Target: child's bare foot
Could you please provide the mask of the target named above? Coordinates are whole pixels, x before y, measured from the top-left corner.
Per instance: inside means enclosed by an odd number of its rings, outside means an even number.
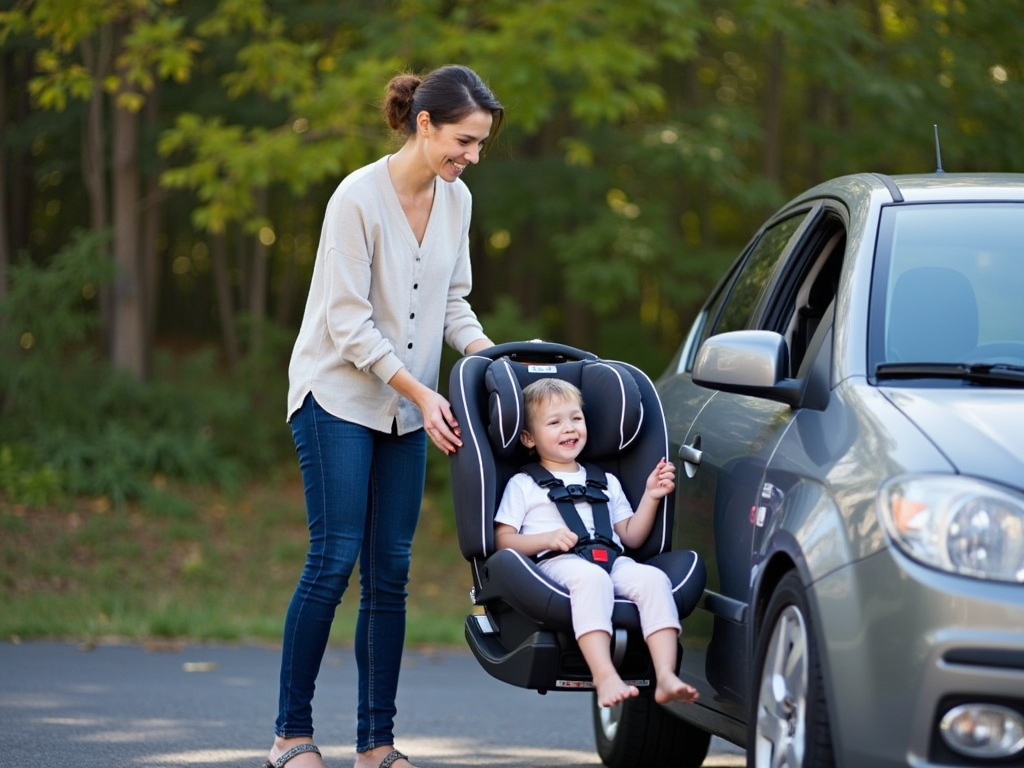
[[[611,675],[600,681],[595,680],[599,706],[610,707],[628,698],[634,697],[639,695],[638,687],[625,683],[617,674]]]
[[[655,694],[655,701],[661,705],[670,701],[682,701],[690,704],[697,699],[699,695],[697,690],[674,675],[658,678]]]

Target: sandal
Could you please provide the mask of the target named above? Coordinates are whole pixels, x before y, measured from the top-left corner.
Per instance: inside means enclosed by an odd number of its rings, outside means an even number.
[[[382,760],[378,768],[390,768],[394,762],[400,759],[404,759],[408,760],[408,757],[395,748]]]
[[[285,752],[274,762],[268,760],[259,768],[281,768],[293,758],[300,754],[311,752],[316,753],[319,757],[321,753],[318,748],[312,743],[301,743],[291,748]],[[386,765],[390,766],[392,761],[399,758],[395,757]],[[391,758],[390,754],[386,759]]]

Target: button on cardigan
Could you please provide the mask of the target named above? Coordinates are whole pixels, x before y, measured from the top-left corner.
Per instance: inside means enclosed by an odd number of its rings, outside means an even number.
[[[433,204],[422,242],[418,243],[391,182],[387,156],[346,176],[328,202],[304,315],[289,365],[288,419],[310,392],[324,409],[340,418],[380,431],[391,431],[393,423],[401,435],[423,427],[421,411],[386,383],[403,367],[427,387],[437,389],[442,341],[460,353],[485,334],[467,299],[472,283],[469,249],[469,232],[472,200],[468,187],[459,179],[449,183],[436,178]]]

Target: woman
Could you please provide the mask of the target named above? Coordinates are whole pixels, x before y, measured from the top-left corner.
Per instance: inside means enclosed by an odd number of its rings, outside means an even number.
[[[383,112],[390,127],[406,136],[400,150],[346,176],[328,203],[305,312],[289,366],[288,414],[303,477],[311,547],[285,621],[276,737],[263,768],[323,766],[313,739],[311,697],[336,610],[358,558],[360,565],[360,599],[355,645],[358,674],[356,768],[413,768],[407,757],[394,748],[393,723],[405,628],[405,604],[411,547],[423,495],[427,438],[448,455],[460,446],[459,429],[446,399],[436,391],[443,340],[464,355],[492,346],[466,299],[472,285],[468,241],[472,198],[460,175],[479,160],[486,142],[501,126],[505,110],[472,69],[447,65],[423,77],[400,74],[388,83]]]

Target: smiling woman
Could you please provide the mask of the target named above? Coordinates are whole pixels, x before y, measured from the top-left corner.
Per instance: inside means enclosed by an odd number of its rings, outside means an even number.
[[[471,195],[460,176],[480,160],[486,141],[503,123],[504,109],[474,71],[462,66],[445,66],[425,76],[399,74],[388,83],[383,111],[387,124],[406,138],[398,150],[346,176],[328,203],[303,320],[289,366],[288,414],[303,476],[310,540],[308,557],[285,620],[276,737],[263,768],[316,768],[323,763],[313,742],[312,695],[336,610],[359,561],[361,590],[355,640],[358,681],[356,768],[408,768],[412,763],[394,747],[395,700],[405,634],[406,597],[412,542],[422,504],[428,439],[447,455],[461,446],[459,426],[446,399],[437,390],[442,343],[465,355],[492,346],[467,299],[472,284],[469,251]]]

